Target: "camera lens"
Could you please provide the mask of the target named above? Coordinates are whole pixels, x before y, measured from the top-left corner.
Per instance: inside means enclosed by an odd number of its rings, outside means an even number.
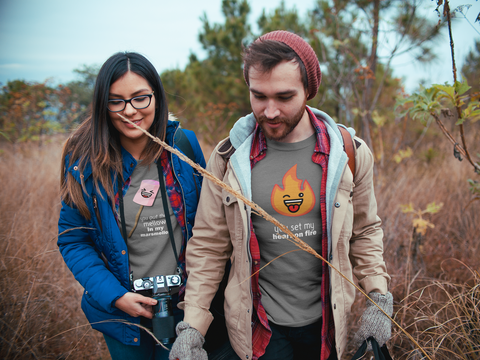
[[[154,307],[154,316],[152,321],[153,325],[153,331],[156,338],[165,345],[173,343],[175,339],[175,322],[173,314],[172,301],[171,296],[162,294],[162,295],[152,297],[157,300],[157,304]]]

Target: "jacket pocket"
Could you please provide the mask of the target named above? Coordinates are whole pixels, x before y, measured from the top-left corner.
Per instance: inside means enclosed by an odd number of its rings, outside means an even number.
[[[81,307],[84,312],[87,319],[94,329],[120,340],[121,338],[125,342],[127,341],[125,337],[125,325],[124,321],[127,320],[128,322],[137,323],[139,322],[138,318],[134,318],[123,312],[115,308],[113,312],[109,312],[102,308],[89,294],[84,292],[81,303]]]
[[[227,191],[223,189],[222,190],[222,201],[225,206],[230,206],[236,203],[237,203],[237,198],[233,195],[231,194]]]
[[[227,191],[222,188],[222,200],[224,208],[226,222],[229,230],[232,243],[235,248],[235,242],[241,238],[243,233],[242,228],[242,223],[241,216],[239,210],[239,206],[238,199]]]
[[[333,244],[340,242],[348,242],[351,236],[352,236],[353,224],[353,184],[340,184],[333,204],[332,215],[332,238]]]

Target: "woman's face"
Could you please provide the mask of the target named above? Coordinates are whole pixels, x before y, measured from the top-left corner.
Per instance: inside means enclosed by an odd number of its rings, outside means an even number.
[[[143,129],[148,131],[154,121],[156,104],[155,99],[153,95],[149,106],[143,109],[135,109],[129,102],[121,112],[113,112],[109,111],[109,116],[112,123],[119,133],[121,144],[132,155],[138,159],[148,141],[148,137],[140,130],[136,128],[122,119],[119,114],[131,121]],[[152,94],[153,90],[147,80],[135,73],[129,71],[111,85],[109,93],[109,100],[113,100],[117,99],[124,100],[128,100],[135,97]],[[148,103],[148,97],[145,102]]]

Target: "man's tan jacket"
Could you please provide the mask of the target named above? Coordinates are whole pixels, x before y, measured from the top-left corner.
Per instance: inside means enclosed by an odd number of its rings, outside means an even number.
[[[250,232],[250,208],[234,196],[205,178],[202,190],[192,237],[187,244],[186,265],[188,276],[185,301],[179,305],[185,310],[185,321],[205,335],[213,318],[208,309],[222,279],[227,260],[231,259],[232,265],[225,294],[225,314],[229,338],[233,348],[241,359],[252,360],[252,318],[253,304],[250,278],[252,261],[249,248]],[[356,165],[355,184],[351,172],[347,165],[348,158],[343,149],[343,141],[336,124],[328,115],[318,110],[311,108],[315,115],[325,123],[330,137],[330,151],[327,178],[327,226],[329,246],[329,261],[349,279],[357,283],[368,293],[372,291],[386,294],[389,278],[383,258],[383,233],[377,211],[373,185],[373,156],[364,142],[356,137],[357,146],[355,159]],[[207,166],[208,171],[251,200],[251,190],[250,151],[255,123],[255,117],[251,114],[237,121],[230,133],[230,142],[236,150],[228,162],[222,157],[221,148],[225,140],[220,143],[213,152]],[[334,318],[336,350],[340,359],[345,349],[348,331],[351,327],[348,317],[355,298],[355,288],[344,280],[335,270],[330,269],[331,305]]]

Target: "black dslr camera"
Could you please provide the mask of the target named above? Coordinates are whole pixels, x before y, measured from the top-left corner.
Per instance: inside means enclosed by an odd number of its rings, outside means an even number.
[[[133,291],[138,292],[142,292],[147,291],[151,297],[157,300],[157,304],[153,308],[154,312],[154,316],[152,320],[154,336],[165,345],[173,343],[175,339],[175,322],[173,312],[172,299],[171,295],[177,294],[182,283],[180,275],[161,275],[159,276],[142,278],[133,281]]]

